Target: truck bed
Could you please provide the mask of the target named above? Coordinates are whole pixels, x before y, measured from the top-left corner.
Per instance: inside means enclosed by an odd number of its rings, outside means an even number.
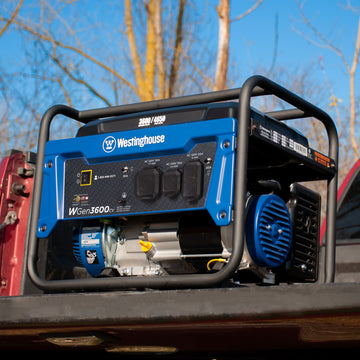
[[[173,356],[188,355],[220,354],[224,356],[232,354],[252,355],[280,351],[332,351],[360,347],[360,284],[333,283],[269,286],[244,286],[207,289],[127,291],[58,294],[6,297],[0,298],[0,349],[16,351],[27,350],[82,350],[101,351],[101,356],[121,352],[132,353],[174,353]]]

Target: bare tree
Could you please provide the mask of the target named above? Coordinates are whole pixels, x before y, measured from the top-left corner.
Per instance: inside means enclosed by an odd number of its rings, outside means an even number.
[[[349,100],[350,104],[349,119],[349,134],[353,152],[356,159],[359,158],[359,148],[358,141],[356,137],[356,96],[355,77],[359,61],[360,41],[360,16],[357,23],[356,37],[353,54],[351,61],[347,60],[343,51],[332,42],[321,32],[317,29],[304,13],[302,4],[297,0],[297,4],[302,20],[311,31],[313,36],[307,36],[297,28],[294,29],[296,31],[310,42],[317,46],[331,51],[337,55],[342,61],[349,76]],[[333,94],[331,99],[332,105],[336,105],[338,100]]]
[[[168,96],[173,96],[175,86],[178,76],[183,37],[183,25],[186,0],[179,0],[175,32],[172,36],[167,33],[166,39],[173,38],[172,58],[170,62],[165,60],[164,43],[164,32],[169,31],[162,21],[162,0],[151,0],[140,2],[135,14],[133,10],[134,1],[124,0],[124,9],[125,32],[131,55],[131,67],[134,71],[134,83],[128,74],[123,74],[113,67],[99,54],[93,54],[84,47],[80,41],[73,42],[69,41],[72,37],[75,41],[74,31],[70,24],[66,24],[63,18],[62,23],[67,28],[73,30],[68,35],[62,38],[50,30],[51,23],[41,22],[35,22],[28,18],[22,18],[15,21],[18,28],[32,36],[34,40],[46,44],[43,49],[47,49],[48,55],[59,68],[71,79],[89,90],[106,104],[110,106],[110,101],[89,80],[85,80],[85,76],[77,76],[69,65],[69,57],[65,57],[63,52],[73,53],[70,55],[91,63],[106,73],[114,77],[124,86],[134,93],[139,100],[146,101]],[[144,37],[137,37],[134,22],[138,21],[139,14],[144,8],[146,15],[146,32]],[[44,13],[51,11],[53,18],[61,18],[59,10],[55,9],[48,2],[42,1]],[[145,37],[145,55],[142,51]]]
[[[219,4],[217,7],[217,11],[219,22],[218,43],[217,60],[216,64],[215,85],[213,86],[214,90],[218,90],[225,89],[227,86],[228,69],[229,55],[230,27],[230,24],[243,18],[253,12],[264,0],[259,0],[251,7],[243,13],[237,16],[233,19],[230,19],[230,0],[219,0]]]

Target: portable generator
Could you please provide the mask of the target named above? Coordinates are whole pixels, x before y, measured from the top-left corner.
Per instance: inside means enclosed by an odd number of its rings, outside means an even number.
[[[325,264],[333,262],[334,229],[330,219],[335,219],[337,168],[337,135],[334,123],[326,113],[279,85],[261,76],[255,76],[248,79],[242,88],[109,108],[80,111],[61,105],[50,108],[43,117],[40,130],[33,202],[28,243],[28,273],[37,287],[49,291],[104,289],[175,288],[217,286],[227,281],[236,284],[317,281],[319,272],[319,240],[321,196],[304,185],[307,181],[328,180],[327,198],[328,238]],[[329,138],[329,154],[325,155],[310,147],[307,138],[281,121],[313,116],[324,124]],[[83,123],[74,138],[49,141],[50,122],[57,115],[62,115]],[[272,94],[296,107],[270,113],[263,113],[250,106],[251,97]],[[327,281],[334,275],[327,273]]]

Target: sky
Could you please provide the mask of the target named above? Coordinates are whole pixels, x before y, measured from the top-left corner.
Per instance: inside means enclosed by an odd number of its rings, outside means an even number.
[[[296,68],[310,65],[314,66],[318,81],[325,83],[325,78],[320,66],[320,57],[327,76],[336,96],[347,102],[349,78],[343,63],[339,56],[330,50],[316,46],[295,31],[295,29],[302,31],[305,35],[315,39],[312,32],[304,25],[295,0],[264,0],[262,4],[251,14],[239,21],[232,23],[231,32],[231,50],[233,55],[246,50],[246,57],[242,57],[241,69],[247,76],[251,76],[255,65],[260,62],[270,67],[274,52],[276,17],[278,25],[278,40],[276,64],[282,64]],[[357,27],[360,14],[360,0],[309,0],[305,1],[299,0],[303,5],[303,12],[316,28],[344,53],[345,59],[351,65],[354,51]],[[232,18],[243,11],[252,2],[232,0]],[[345,8],[349,4],[358,9],[357,13]],[[360,76],[357,76],[357,84],[359,85]]]

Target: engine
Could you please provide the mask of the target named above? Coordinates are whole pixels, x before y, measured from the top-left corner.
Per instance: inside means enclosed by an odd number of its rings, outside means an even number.
[[[190,214],[185,213],[173,216],[173,221],[144,217],[134,217],[112,220],[107,219],[94,224],[83,222],[74,232],[73,242],[75,258],[80,262],[91,276],[111,275],[120,276],[135,276],[181,274],[214,271],[224,265],[231,255],[232,225],[219,228],[207,213],[198,211]],[[290,214],[285,203],[278,195],[272,194],[250,195],[247,202],[246,231],[246,244],[247,254],[241,264],[241,268],[251,270],[266,282],[274,282],[274,278],[269,270],[277,268],[285,263],[290,253],[293,232]],[[315,271],[314,262],[312,271]]]
[[[51,289],[135,288],[154,287],[201,286],[201,275],[208,281],[213,275],[218,283],[223,281],[274,284],[278,282],[317,281],[319,269],[319,240],[321,197],[306,185],[307,181],[332,179],[336,172],[334,160],[310,147],[306,137],[281,121],[276,114],[265,114],[251,107],[246,115],[246,123],[240,114],[243,104],[236,101],[223,101],[216,96],[215,101],[179,102],[167,107],[157,102],[126,108],[120,115],[109,116],[107,110],[92,113],[74,138],[60,140],[44,141],[42,176],[37,185],[41,190],[41,197],[34,200],[34,214],[38,210],[39,216],[34,218],[30,241],[30,275],[40,287]],[[246,134],[239,138],[239,126],[247,127]],[[66,110],[65,115],[76,118],[72,110]],[[239,163],[246,163],[246,170],[239,171]],[[242,199],[239,193],[244,184],[246,190]],[[246,138],[246,153],[240,149]],[[237,211],[243,211],[240,219],[235,215]],[[238,230],[242,225],[244,230],[241,235]]]

